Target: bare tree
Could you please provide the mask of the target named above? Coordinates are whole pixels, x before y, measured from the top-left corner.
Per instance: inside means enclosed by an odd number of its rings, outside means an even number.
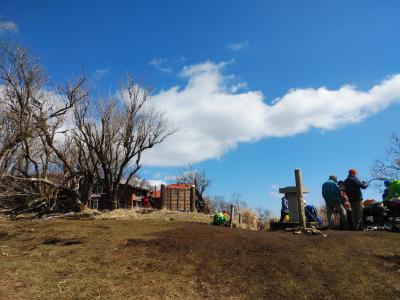
[[[256,211],[259,218],[259,219],[264,220],[270,219],[273,214],[269,209],[258,206],[257,208],[256,206]]]
[[[226,201],[224,197],[219,195],[218,196],[206,198],[206,203],[211,213],[221,212],[225,210],[225,211],[229,211],[230,205],[230,203]]]
[[[7,104],[4,100],[0,98],[0,176],[7,172],[10,167],[11,167],[14,155],[18,147],[20,140],[16,131],[17,126],[11,117],[9,113],[5,108]]]
[[[102,183],[106,192],[116,209],[119,205],[117,195],[119,185],[124,178],[125,184],[141,168],[141,160],[143,152],[162,142],[170,135],[174,133],[167,122],[162,113],[158,112],[150,103],[150,89],[141,87],[129,76],[120,88],[119,98],[112,95],[97,100],[94,105],[87,101],[78,106],[75,112],[75,119],[77,130],[77,136],[82,143],[86,145],[88,153],[93,165],[99,165],[96,169],[96,176]]]
[[[18,211],[34,210],[40,208],[44,211],[80,209],[88,199],[96,181],[101,181],[108,196],[116,208],[118,207],[117,192],[121,180],[127,182],[140,169],[143,152],[162,142],[173,132],[162,113],[158,112],[150,103],[150,89],[140,87],[129,76],[120,88],[118,97],[112,95],[99,99],[91,99],[85,87],[86,77],[82,76],[58,89],[49,89],[49,84],[37,59],[31,56],[26,49],[3,44],[0,48],[0,203],[20,204]]]
[[[15,186],[22,185],[30,188],[30,193],[35,196],[40,206],[46,205],[48,209],[53,209],[57,204],[57,194],[61,191],[69,193],[75,205],[80,206],[79,198],[75,196],[77,185],[77,174],[74,167],[61,150],[62,143],[57,139],[57,135],[63,135],[59,131],[65,124],[65,117],[77,103],[87,95],[83,88],[85,78],[83,77],[59,90],[48,90],[46,77],[37,60],[25,49],[9,45],[1,45],[0,62],[1,100],[3,106],[2,117],[7,117],[7,122],[2,124],[0,130],[7,133],[2,138],[4,143],[1,150],[0,159],[2,171],[1,180],[16,182]],[[64,175],[53,181],[51,177],[52,172],[60,173],[62,171]],[[36,207],[31,202],[31,207]]]
[[[142,178],[136,174],[134,174],[127,183],[132,186],[146,189],[150,189],[154,188],[150,183],[150,182],[143,178]]]
[[[376,159],[371,168],[371,173],[372,177],[377,178],[400,179],[400,135],[394,132],[391,136],[390,141],[388,146],[385,150],[385,154],[383,158]],[[377,183],[375,187],[378,191],[383,189],[382,183]]]
[[[231,201],[227,201],[223,196],[219,195],[212,197],[205,197],[205,203],[209,211],[212,213],[224,211],[230,211],[231,204],[235,207],[235,211],[241,211],[245,209],[247,209],[247,203],[243,200],[241,199],[241,195],[238,193],[232,193],[231,197]]]
[[[233,204],[235,208],[235,210],[239,211],[244,209],[247,208],[247,204],[246,201],[242,200],[242,195],[236,192],[233,192],[231,196],[231,204]]]
[[[203,199],[203,197],[204,193],[211,184],[211,180],[207,177],[204,170],[195,170],[190,164],[186,171],[184,171],[182,175],[177,176],[177,183],[182,184],[187,184],[194,185],[196,189],[197,196]]]

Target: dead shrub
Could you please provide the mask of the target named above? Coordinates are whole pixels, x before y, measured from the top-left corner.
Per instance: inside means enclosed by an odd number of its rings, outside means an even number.
[[[242,218],[242,223],[240,227],[240,228],[252,230],[258,230],[258,218],[256,212],[248,208],[246,208],[241,212]]]

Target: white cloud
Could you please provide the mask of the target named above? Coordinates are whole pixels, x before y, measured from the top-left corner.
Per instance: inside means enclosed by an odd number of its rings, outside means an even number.
[[[169,73],[169,74],[173,72],[172,68],[169,66],[167,64],[166,60],[161,58],[155,58],[149,62],[149,65],[154,67],[156,69],[164,73]]]
[[[160,172],[156,172],[155,174],[154,172],[154,178],[158,179],[161,178],[162,174]]]
[[[250,43],[246,40],[238,43],[232,43],[228,44],[228,48],[232,51],[236,52],[244,49],[248,48],[249,44]]]
[[[187,60],[187,58],[186,57],[182,55],[178,55],[176,59],[174,61],[179,64],[182,64],[186,62]]]
[[[17,24],[13,22],[1,21],[0,22],[0,32],[18,32],[18,28]]]
[[[235,93],[242,89],[248,88],[247,87],[247,83],[245,82],[239,82],[239,83],[231,85],[230,89],[231,93]]]
[[[265,121],[265,136],[288,136],[305,132],[311,128],[316,128],[326,130],[332,130],[345,125],[359,122],[371,115],[375,114],[388,107],[392,103],[400,101],[400,74],[389,77],[365,92],[358,90],[353,86],[345,85],[337,90],[329,90],[324,87],[317,88],[297,89],[291,90],[281,98],[275,100],[273,105],[267,107],[267,111]]]
[[[279,186],[275,184],[273,185],[271,185],[271,189],[268,194],[268,195],[272,197],[272,198],[279,199],[282,197],[282,194],[279,193]]]
[[[341,126],[359,122],[400,100],[400,74],[389,77],[366,92],[358,90],[353,86],[346,85],[336,90],[330,90],[324,87],[317,88],[293,89],[281,97],[268,104],[263,101],[263,94],[259,91],[248,91],[238,93],[234,83],[230,83],[231,76],[222,74],[222,70],[227,63],[215,63],[208,61],[200,64],[184,67],[180,75],[188,80],[183,88],[175,86],[167,90],[163,90],[152,97],[157,107],[166,113],[167,118],[181,129],[178,133],[170,137],[163,143],[148,151],[144,159],[145,164],[163,166],[181,166],[219,157],[242,142],[253,142],[265,137],[281,137],[290,136],[305,132],[312,128],[327,130],[332,130]]]
[[[146,180],[151,188],[155,187],[155,185],[157,189],[159,189],[162,183],[163,184],[167,185],[167,183],[165,181],[157,179],[148,179]]]
[[[109,68],[103,68],[105,69],[98,68],[100,69],[96,69],[93,73],[92,76],[93,80],[97,81],[102,79],[103,77],[109,73]]]

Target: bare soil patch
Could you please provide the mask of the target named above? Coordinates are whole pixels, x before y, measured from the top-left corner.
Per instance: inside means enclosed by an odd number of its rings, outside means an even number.
[[[0,255],[0,299],[222,299],[397,299],[400,292],[400,234],[384,232],[342,232],[326,231],[328,237],[299,235],[283,232],[260,232],[212,226],[205,221],[195,223],[186,221],[190,214],[184,217],[163,216],[145,219],[132,218],[124,220],[63,220],[8,222],[0,222],[0,245],[7,255]]]

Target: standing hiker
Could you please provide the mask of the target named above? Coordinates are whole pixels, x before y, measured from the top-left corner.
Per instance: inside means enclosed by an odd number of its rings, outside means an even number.
[[[353,227],[352,223],[352,219],[351,206],[347,195],[345,191],[345,189],[344,180],[343,182],[342,180],[338,182],[338,186],[341,192],[341,196],[342,204],[344,207],[346,211],[348,223],[348,225],[351,229]]]
[[[346,210],[342,204],[341,197],[341,192],[337,184],[337,176],[331,175],[327,181],[322,185],[322,195],[325,201],[326,205],[327,214],[328,222],[328,226],[332,229],[334,225],[333,218],[334,211],[338,211],[340,218],[340,222],[342,229],[347,229],[348,226]]]
[[[143,212],[146,213],[150,211],[148,211],[149,207],[149,199],[147,195],[145,196],[143,196],[142,200]]]
[[[384,198],[384,201],[389,201],[393,199],[394,198],[400,197],[400,180],[392,180],[394,181],[389,181],[389,184],[387,188],[387,193]]]
[[[363,221],[362,207],[362,203],[363,197],[361,189],[365,189],[368,187],[368,183],[360,181],[357,177],[358,172],[354,169],[350,169],[348,175],[347,179],[344,181],[346,193],[349,199],[350,205],[351,205],[353,229],[356,230],[363,228],[362,219]]]
[[[385,189],[382,195],[382,198],[384,201],[387,196],[389,191],[389,187],[391,182],[390,180],[385,180],[384,183]]]
[[[289,214],[289,207],[287,198],[284,195],[281,199],[282,203],[281,210],[281,217],[279,222],[284,222],[287,218],[288,220]]]

